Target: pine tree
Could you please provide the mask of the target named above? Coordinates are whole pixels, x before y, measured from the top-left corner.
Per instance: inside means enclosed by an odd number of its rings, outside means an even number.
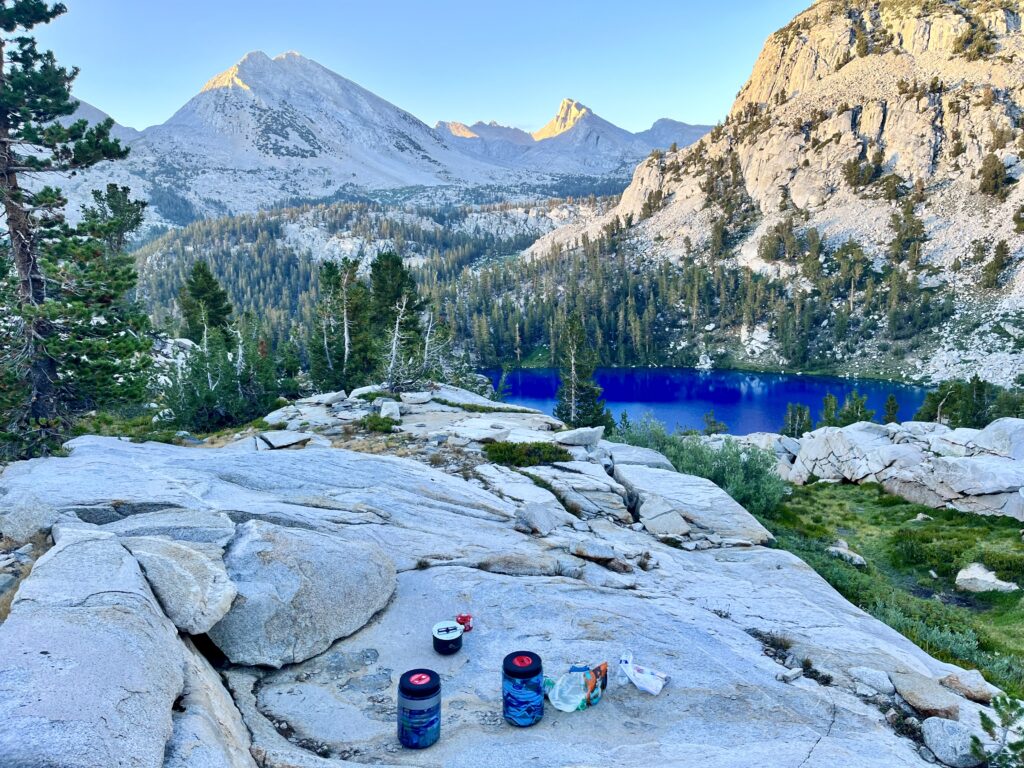
[[[278,393],[274,360],[269,353],[269,348],[252,319],[244,316],[225,330],[208,328],[197,345],[180,364],[174,364],[168,376],[169,382],[163,394],[164,400],[172,412],[174,425],[190,431],[205,432],[242,424],[267,413],[273,405]]]
[[[983,268],[982,274],[981,287],[985,289],[994,289],[999,286],[1000,278],[1010,261],[1009,248],[1006,240],[1000,240],[995,247],[992,260]]]
[[[613,428],[614,422],[601,397],[602,391],[593,379],[597,359],[589,344],[583,324],[578,313],[574,312],[566,319],[559,335],[559,345],[561,361],[560,372],[561,379],[554,415],[572,428],[604,426],[609,429]]]
[[[66,398],[75,396],[62,375],[54,338],[60,332],[53,322],[63,317],[52,292],[54,283],[48,271],[47,254],[78,249],[79,260],[98,253],[85,244],[89,236],[65,225],[62,211],[66,201],[57,189],[47,186],[23,186],[24,179],[39,173],[72,174],[104,160],[123,158],[128,152],[110,137],[111,119],[90,128],[84,119],[65,126],[59,120],[74,113],[78,103],[71,96],[71,86],[79,71],[59,66],[51,51],[40,51],[30,32],[67,11],[62,3],[48,4],[42,0],[0,0],[0,119],[0,187],[7,227],[6,245],[17,277],[17,295],[12,313],[18,330],[5,336],[2,353],[4,422],[0,429],[10,447],[10,435],[17,436],[17,447],[6,451],[29,455],[48,452],[68,425],[72,407]]]
[[[993,153],[989,153],[983,160],[980,173],[979,191],[984,194],[1004,199],[1013,180],[1007,172],[1003,159]]]
[[[812,430],[810,411],[809,406],[798,404],[788,403],[782,432],[784,435],[795,438],[800,438],[803,434]]]
[[[141,225],[146,203],[131,200],[128,188],[110,184],[104,193],[93,191],[94,206],[83,206],[83,220],[77,231],[85,235],[62,240],[44,260],[55,300],[45,306],[58,310],[47,315],[57,332],[50,343],[50,352],[56,360],[64,398],[76,410],[140,402],[146,393],[151,362],[148,318],[142,306],[131,297],[137,281],[134,258],[125,252],[128,236]]]
[[[872,421],[875,412],[866,407],[867,396],[862,396],[855,390],[846,396],[842,406],[837,415],[837,426],[841,427],[864,421]]]
[[[823,402],[823,407],[817,425],[818,428],[830,426],[838,426],[838,399],[830,393],[825,395]]]
[[[898,423],[899,404],[895,394],[890,393],[887,398],[885,405],[884,423]]]
[[[704,426],[703,433],[708,436],[726,433],[729,427],[723,422],[716,419],[713,408],[703,415]]]
[[[200,342],[206,332],[213,330],[222,331],[228,327],[233,309],[227,294],[205,261],[199,261],[194,264],[188,277],[179,292],[179,304],[184,321],[183,336],[195,342]]]

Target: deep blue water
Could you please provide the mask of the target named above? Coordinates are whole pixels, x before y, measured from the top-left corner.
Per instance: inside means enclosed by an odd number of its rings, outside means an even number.
[[[841,402],[854,388],[868,397],[868,407],[876,411],[876,418],[883,416],[885,400],[892,392],[900,404],[899,415],[900,420],[910,420],[923,402],[927,389],[919,387],[890,382],[792,374],[756,373],[724,370],[704,371],[676,368],[654,369],[597,369],[596,379],[603,389],[607,405],[617,420],[624,410],[632,420],[649,413],[669,427],[702,429],[704,414],[713,409],[717,420],[725,423],[732,434],[747,434],[760,431],[777,432],[781,430],[787,403],[798,403],[810,406],[812,420],[817,421],[824,396],[830,392]],[[538,409],[548,413],[553,411],[559,380],[557,369],[523,369],[509,372],[507,402]],[[486,371],[496,385],[501,371]]]

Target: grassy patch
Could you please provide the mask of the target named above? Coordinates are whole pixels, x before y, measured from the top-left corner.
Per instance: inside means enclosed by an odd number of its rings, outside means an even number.
[[[357,398],[371,403],[378,398],[384,398],[391,399],[396,401],[400,401],[400,395],[394,392],[385,390],[376,390],[374,391],[362,393],[356,396]]]
[[[72,432],[74,436],[92,435],[126,437],[135,442],[145,442],[150,441],[168,443],[180,442],[176,436],[177,428],[153,422],[155,411],[147,410],[143,412],[121,413],[105,411],[82,417],[73,424]]]
[[[356,423],[368,431],[382,433],[391,433],[394,427],[399,426],[401,422],[397,420],[375,414],[368,414]]]
[[[911,504],[886,494],[876,485],[816,484],[795,489],[793,495],[773,512],[759,517],[777,538],[777,545],[801,557],[846,598],[905,635],[937,658],[981,670],[991,682],[1018,696],[1024,693],[1024,601],[1019,594],[972,595],[955,591],[953,580],[958,569],[969,562],[982,561],[1003,578],[1024,578],[1024,548],[1020,544],[1019,521],[933,509]],[[859,569],[826,554],[825,548],[840,537],[868,560],[868,567]],[[926,513],[934,519],[914,522],[918,513]]]
[[[572,456],[566,449],[556,444],[543,442],[523,443],[497,442],[483,445],[483,450],[489,461],[493,463],[516,467],[525,467],[556,462],[572,461]]]
[[[468,412],[477,413],[534,413],[528,409],[509,406],[502,407],[465,403],[460,403],[440,398],[433,398],[432,402],[445,406],[457,408]]]

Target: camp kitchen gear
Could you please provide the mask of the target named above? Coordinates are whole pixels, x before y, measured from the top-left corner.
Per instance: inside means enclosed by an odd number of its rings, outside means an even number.
[[[458,652],[462,648],[464,629],[463,625],[453,620],[447,620],[434,624],[432,631],[433,648],[436,652],[443,655],[451,655]]]
[[[503,715],[509,723],[522,727],[532,726],[542,719],[544,711],[544,702],[543,671],[541,659],[537,654],[527,651],[517,651],[507,655],[503,661],[502,681]]]
[[[413,669],[403,674],[400,679],[397,698],[397,732],[400,743],[406,748],[415,749],[427,748],[437,742],[440,736],[441,714],[441,688],[439,675],[431,669]]]

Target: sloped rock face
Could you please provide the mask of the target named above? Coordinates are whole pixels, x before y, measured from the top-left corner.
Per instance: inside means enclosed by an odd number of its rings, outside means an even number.
[[[16,595],[9,618],[0,626],[0,765],[21,768],[40,766],[146,768],[162,765],[165,745],[172,733],[172,706],[183,687],[184,653],[173,624],[165,617],[132,555],[110,534],[78,532],[65,538],[40,559]]]
[[[487,465],[446,474],[414,461],[329,449],[243,453],[227,448],[193,449],[85,437],[69,444],[70,454],[0,475],[0,498],[32,489],[48,502],[56,520],[120,509],[120,518],[101,525],[64,521],[55,547],[23,583],[10,618],[0,626],[0,765],[37,768],[20,744],[50,749],[51,764],[81,768],[213,768],[329,768],[352,763],[440,766],[564,766],[584,755],[611,755],[619,766],[758,765],[767,766],[924,766],[916,744],[894,732],[863,690],[898,703],[886,681],[911,672],[927,688],[964,671],[933,659],[902,636],[852,606],[795,556],[756,543],[769,540],[755,520],[711,483],[642,464],[603,465],[614,461],[615,449],[582,453],[589,458],[545,468],[575,493],[614,498],[629,519],[607,509],[584,519],[568,514],[556,494],[529,501],[516,473]],[[541,654],[547,674],[558,674],[578,659],[613,662],[623,648],[672,679],[658,697],[614,683],[598,706],[584,714],[551,711],[527,734],[503,723],[497,671],[506,652],[525,647]],[[127,546],[143,536],[221,557],[238,594],[228,614],[208,633],[230,656],[218,674],[174,631]],[[394,691],[400,673],[426,664],[441,673],[445,700],[441,742],[424,753],[402,753],[394,736]],[[776,679],[785,671],[750,630],[786,636],[795,659],[809,658],[836,683]],[[436,656],[429,641],[432,624],[468,611],[477,625],[454,657]],[[642,511],[647,503],[665,504],[691,530],[666,545]],[[947,711],[974,734],[981,706],[940,685]],[[72,633],[56,623],[67,614],[83,617]],[[148,508],[150,493],[165,505],[159,512]],[[56,665],[37,649],[61,651]],[[380,564],[382,550],[395,567]]]

